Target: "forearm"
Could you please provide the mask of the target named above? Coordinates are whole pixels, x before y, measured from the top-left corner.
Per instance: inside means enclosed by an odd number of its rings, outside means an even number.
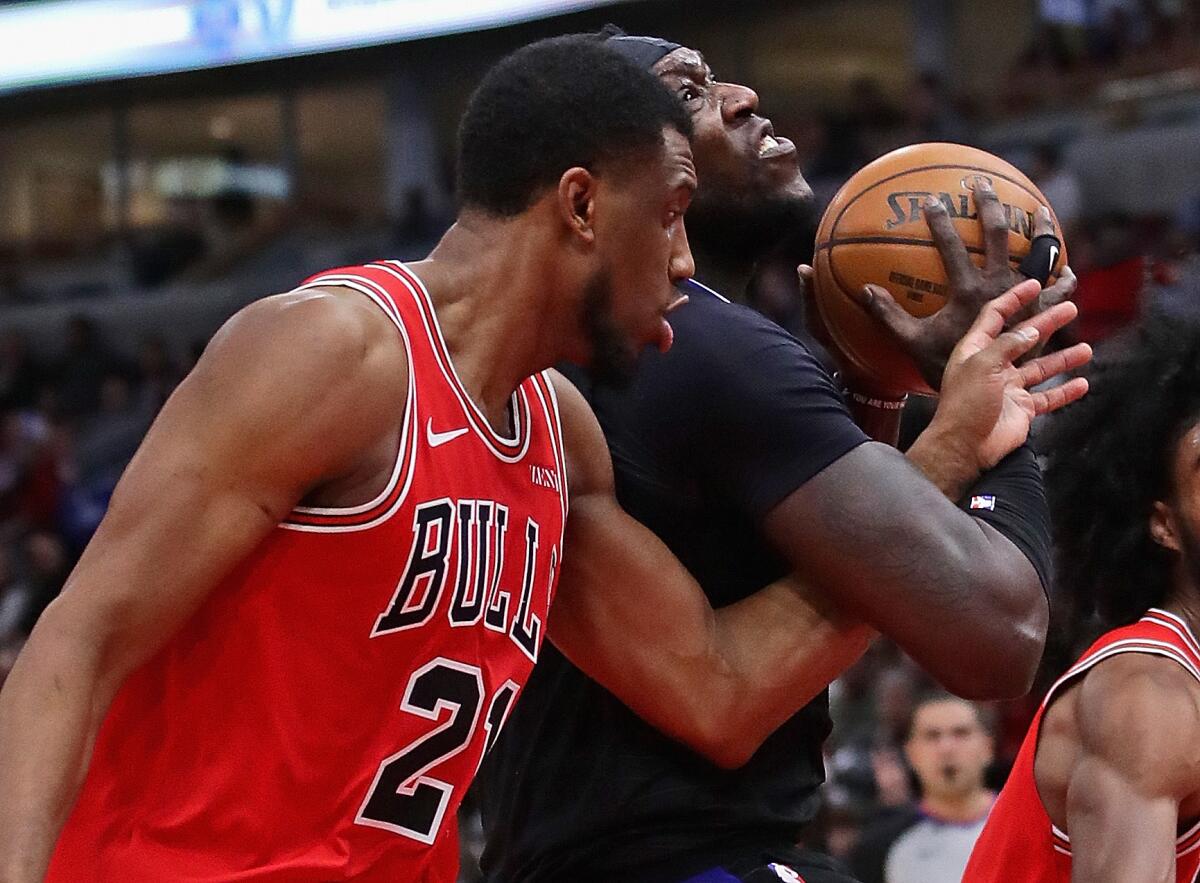
[[[43,879],[60,830],[83,782],[96,732],[113,694],[98,677],[99,658],[88,643],[66,633],[49,612],[38,625],[0,692],[0,806],[0,880],[4,883],[32,883]]]
[[[866,629],[824,612],[791,581],[781,581],[716,612],[701,588],[658,538],[618,509],[610,498],[581,498],[573,505],[559,585],[551,613],[548,636],[573,663],[615,695],[648,723],[723,766],[742,763],[764,738],[812,698],[866,648]]]
[[[869,626],[821,608],[811,593],[789,579],[774,584],[737,603],[716,611],[718,661],[711,668],[725,671],[726,676],[697,683],[712,718],[721,725],[726,765],[736,766],[746,762],[768,736],[860,658],[876,634]]]

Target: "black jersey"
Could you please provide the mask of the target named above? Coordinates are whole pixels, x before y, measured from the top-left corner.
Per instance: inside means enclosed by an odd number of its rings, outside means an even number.
[[[481,773],[480,794],[488,840],[483,863],[490,881],[655,880],[654,862],[703,868],[706,858],[739,844],[788,844],[815,812],[824,775],[821,746],[831,727],[823,694],[779,728],[741,769],[724,771],[650,727],[548,645]],[[672,315],[676,343],[668,354],[647,353],[630,388],[620,391],[581,384],[604,429],[613,458],[618,498],[627,511],[657,534],[699,581],[715,607],[738,601],[784,575],[788,569],[760,531],[763,517],[794,489],[867,439],[852,421],[833,380],[803,344],[764,317],[697,284],[687,284],[690,302]]]

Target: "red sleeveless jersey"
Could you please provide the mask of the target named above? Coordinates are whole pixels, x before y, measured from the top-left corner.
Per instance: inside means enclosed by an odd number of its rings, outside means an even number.
[[[1076,680],[1096,664],[1115,655],[1125,653],[1144,653],[1172,659],[1200,681],[1200,644],[1181,618],[1164,610],[1152,609],[1139,622],[1110,631],[1098,639],[1069,671],[1052,686],[1034,718],[1009,777],[976,844],[963,877],[963,883],[1071,883],[1071,847],[1067,834],[1053,825],[1038,795],[1034,775],[1034,762],[1040,726],[1048,705],[1063,686]],[[1175,879],[1181,883],[1194,883],[1200,873],[1200,823],[1177,838]]]
[[[216,589],[164,649],[123,684],[99,732],[89,773],[53,856],[50,881],[286,881],[290,883],[344,880],[453,882],[459,865],[455,810],[536,662],[560,566],[567,502],[564,454],[555,394],[545,373],[526,379],[512,396],[513,439],[495,433],[457,379],[426,289],[402,264],[388,262],[322,273],[301,287],[351,287],[371,299],[392,320],[409,356],[408,402],[395,467],[385,490],[369,503],[344,509],[298,508]]]

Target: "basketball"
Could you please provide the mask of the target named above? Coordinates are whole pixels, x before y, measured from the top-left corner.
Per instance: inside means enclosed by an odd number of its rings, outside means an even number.
[[[865,166],[838,191],[823,216],[817,232],[814,257],[815,298],[822,321],[851,368],[884,390],[896,393],[932,393],[913,362],[881,327],[849,294],[869,283],[884,287],[906,311],[919,318],[934,314],[946,301],[948,279],[922,210],[923,200],[931,195],[941,200],[975,265],[982,266],[984,258],[982,230],[977,220],[972,191],[979,179],[989,180],[1003,207],[1009,227],[1009,259],[1014,269],[1028,253],[1032,242],[1035,211],[1048,202],[1027,176],[1011,164],[980,149],[949,143],[923,143],[894,150]],[[1052,282],[1067,260],[1065,245],[1050,276]],[[1061,229],[1052,212],[1056,232]]]

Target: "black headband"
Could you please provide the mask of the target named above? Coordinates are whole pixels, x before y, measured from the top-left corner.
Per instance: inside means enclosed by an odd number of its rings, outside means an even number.
[[[605,39],[605,44],[638,66],[648,70],[663,57],[681,47],[680,44],[657,38],[641,36],[630,36],[609,24],[601,34],[611,35]]]

